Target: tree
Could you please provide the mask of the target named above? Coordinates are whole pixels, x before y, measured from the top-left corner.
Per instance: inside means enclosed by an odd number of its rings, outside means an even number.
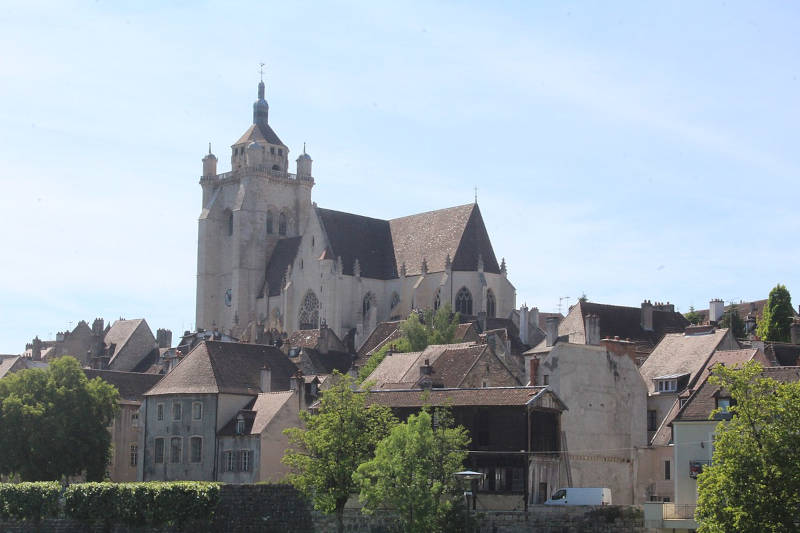
[[[688,322],[696,326],[702,322],[703,318],[701,314],[697,312],[693,306],[690,306],[688,312],[684,316]]]
[[[793,311],[790,293],[784,285],[779,284],[770,291],[767,303],[763,310],[761,318],[757,327],[757,334],[760,339],[765,341],[782,342],[790,342],[790,329],[793,318]]]
[[[62,480],[66,477],[84,475],[91,481],[100,481],[104,478],[111,451],[111,436],[108,428],[117,412],[119,395],[116,388],[99,378],[89,381],[76,359],[68,356],[53,360],[47,369],[31,369],[8,375],[0,381],[0,473],[27,481]]]
[[[418,313],[412,312],[407,319],[399,325],[403,336],[383,346],[373,353],[359,372],[358,381],[363,381],[382,361],[390,349],[396,352],[412,352],[421,351],[431,344],[449,344],[453,342],[459,323],[459,313],[453,314],[451,306],[447,303],[435,312],[429,309],[424,311],[422,321]]]
[[[738,312],[738,310],[735,305],[730,305],[724,312],[718,325],[723,328],[730,328],[734,337],[739,339],[745,337],[745,324]]]
[[[352,477],[358,466],[372,457],[375,447],[387,434],[397,421],[387,407],[374,404],[366,407],[366,394],[354,392],[354,381],[348,376],[334,372],[333,385],[323,393],[318,410],[312,413],[300,412],[305,428],[292,428],[285,430],[292,447],[286,451],[282,461],[294,470],[287,478],[296,488],[311,498],[316,509],[328,514],[336,513],[338,531],[343,532],[343,511],[348,498],[358,490]]]
[[[360,466],[354,476],[361,490],[360,497],[366,513],[380,507],[388,506],[396,510],[399,516],[399,530],[406,532],[420,532],[441,531],[447,511],[451,508],[456,487],[453,474],[461,469],[467,454],[466,449],[469,444],[468,432],[462,427],[453,427],[452,418],[446,410],[438,409],[432,415],[427,409],[410,416],[406,422],[394,427],[389,435],[377,445],[374,458]]]
[[[800,431],[800,382],[783,383],[763,377],[761,367],[754,361],[739,369],[715,366],[710,382],[717,385],[731,397],[731,420],[718,425],[715,433],[713,463],[698,477],[698,505],[696,515],[702,533],[718,533],[734,531],[742,533],[770,532],[775,533],[800,531],[797,521],[800,510]]]

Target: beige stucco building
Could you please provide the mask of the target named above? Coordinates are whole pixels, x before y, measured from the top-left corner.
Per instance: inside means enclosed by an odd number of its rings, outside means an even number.
[[[268,123],[268,106],[261,81],[253,112],[253,123],[232,146],[231,172],[217,173],[217,157],[210,153],[203,159],[202,200],[198,237],[197,328],[218,329],[236,336],[253,324],[266,331],[289,334],[299,329],[314,329],[325,323],[340,339],[354,333],[356,349],[378,322],[407,316],[412,308],[433,308],[449,303],[464,315],[510,316],[515,306],[515,289],[507,279],[505,264],[497,261],[477,204],[470,204],[389,220],[382,220],[321,208],[312,202],[312,160],[305,150],[297,159],[296,173],[289,173],[289,150]]]

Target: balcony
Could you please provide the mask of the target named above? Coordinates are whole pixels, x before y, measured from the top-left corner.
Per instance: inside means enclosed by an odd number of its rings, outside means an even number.
[[[711,465],[711,460],[696,460],[690,461],[689,468],[689,478],[696,479],[701,472],[707,467]]]
[[[672,503],[648,502],[643,505],[644,509],[644,515],[645,527],[650,529],[672,531],[676,529],[697,529],[697,523],[694,518],[696,508],[696,504],[678,504]]]

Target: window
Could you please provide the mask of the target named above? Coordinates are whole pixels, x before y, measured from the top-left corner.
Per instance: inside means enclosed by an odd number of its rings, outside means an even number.
[[[190,462],[197,463],[201,462],[202,454],[202,437],[191,437],[190,442]]]
[[[664,480],[670,480],[671,478],[671,461],[669,460],[665,460],[664,463]]]
[[[192,405],[192,419],[195,420],[201,420],[202,418],[203,410],[203,406],[201,402],[193,402]]]
[[[275,155],[275,149],[272,145],[270,148],[270,153],[273,155]]]
[[[679,404],[681,408],[687,403],[688,399],[689,398],[681,398],[680,397]]]
[[[719,397],[717,400],[717,408],[721,409],[722,413],[726,413],[728,412],[731,405],[731,399],[726,397]]]
[[[273,225],[273,215],[271,211],[268,211],[266,217],[266,228],[267,234],[272,234],[274,230]]]
[[[163,438],[156,438],[155,440],[154,463],[164,463],[164,453],[165,443]]]
[[[129,451],[129,463],[131,467],[137,466],[138,462],[138,444],[130,444]]]
[[[458,292],[456,296],[455,311],[463,315],[472,315],[472,297],[470,291],[466,287],[462,287]]]
[[[299,329],[315,329],[318,327],[319,319],[319,301],[313,291],[309,290],[305,296],[299,312]]]
[[[657,388],[658,392],[675,392],[677,389],[677,380],[657,380]]]
[[[434,296],[433,307],[434,311],[438,310],[441,304],[441,290],[439,289],[438,288]]]
[[[179,437],[172,437],[170,440],[170,463],[180,463],[182,460],[182,439]]]
[[[235,457],[234,453],[230,451],[223,452],[223,471],[227,472],[231,472],[235,471],[236,464]]]
[[[131,426],[134,427],[138,427],[139,423],[139,414],[138,410],[131,413]]]
[[[182,405],[180,401],[174,401],[172,405],[172,417],[174,421],[180,421],[182,417]]]
[[[390,302],[390,306],[392,310],[396,308],[399,304],[400,302],[400,298],[397,292],[393,292],[391,298]]]
[[[236,421],[236,426],[235,430],[236,434],[244,434],[245,430],[245,422],[244,418],[240,415],[239,415]]]
[[[278,155],[281,156],[283,155],[282,149],[280,147],[278,150]]]
[[[234,231],[234,217],[232,212],[228,210],[227,211],[227,234],[228,236],[232,236]]]
[[[163,403],[159,403],[158,405],[157,403],[157,420],[160,421],[164,420],[164,405]]]
[[[285,236],[287,233],[287,218],[285,213],[281,212],[279,215],[279,220],[278,222],[279,228],[278,227],[279,235]]]
[[[239,452],[239,471],[246,472],[250,471],[251,459],[251,450],[243,450]]]
[[[363,297],[362,304],[362,317],[367,318],[372,307],[374,302],[374,297],[370,291]]]
[[[486,309],[487,317],[494,318],[496,315],[496,302],[495,297],[492,290],[488,288],[487,293]]]
[[[657,431],[657,410],[647,410],[647,431]]]

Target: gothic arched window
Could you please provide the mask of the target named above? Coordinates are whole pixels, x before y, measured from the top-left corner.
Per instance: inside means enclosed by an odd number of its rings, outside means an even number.
[[[369,291],[364,297],[362,303],[362,316],[367,318],[372,307],[375,303],[375,299],[374,295]]]
[[[272,234],[274,230],[273,225],[273,215],[271,211],[268,211],[266,217],[266,228],[267,234]]]
[[[228,210],[226,210],[227,214],[227,233],[228,237],[233,235],[234,227],[234,219],[232,211]]]
[[[287,233],[287,218],[285,213],[281,212],[279,216],[278,226],[278,230],[280,235],[285,236]]]
[[[486,309],[487,317],[494,318],[496,315],[496,302],[495,297],[492,290],[488,288],[486,298],[487,298],[486,305]]]
[[[437,289],[435,295],[434,294],[433,307],[434,311],[438,310],[441,304],[441,289]]]
[[[458,292],[456,296],[455,305],[455,311],[463,315],[472,315],[472,297],[470,291],[466,287],[462,287]]]
[[[319,301],[318,299],[312,290],[308,290],[301,305],[299,313],[299,329],[314,329],[318,328],[319,320]]]

